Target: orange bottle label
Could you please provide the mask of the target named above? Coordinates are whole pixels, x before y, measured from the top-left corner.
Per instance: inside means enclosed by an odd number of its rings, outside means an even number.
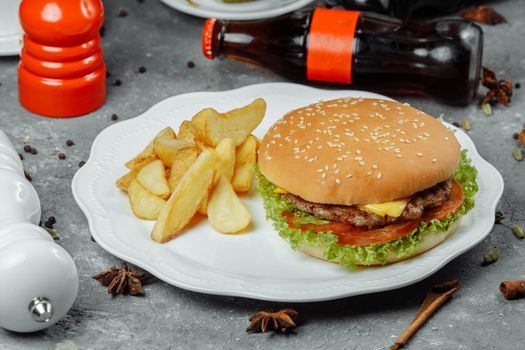
[[[327,82],[352,83],[352,55],[355,32],[357,23],[360,13],[359,11],[352,11],[317,8],[313,15],[308,41],[307,60],[307,79]]]

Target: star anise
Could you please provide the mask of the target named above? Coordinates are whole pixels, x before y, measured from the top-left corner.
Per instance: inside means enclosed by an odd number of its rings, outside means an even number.
[[[504,220],[506,216],[500,211],[496,211],[495,214],[495,222],[496,224],[500,224],[502,220]]]
[[[499,80],[497,79],[493,70],[487,67],[483,67],[483,73],[482,82],[483,86],[487,87],[489,90],[483,98],[480,104],[493,103],[491,104],[499,103],[506,106],[511,102],[511,100],[513,89],[512,83],[506,80]]]
[[[290,328],[296,327],[294,320],[299,314],[298,312],[290,308],[286,308],[276,312],[268,311],[260,311],[256,314],[250,318],[250,323],[246,331],[249,332],[265,332],[271,329],[277,332],[286,333],[287,329]]]
[[[136,268],[128,269],[127,263],[123,263],[119,270],[114,266],[106,271],[100,273],[92,277],[107,287],[108,293],[114,296],[120,294],[128,293],[135,296],[138,295],[144,295],[143,285],[149,281],[152,275]]]
[[[458,15],[465,19],[482,23],[492,25],[500,24],[507,21],[502,15],[495,11],[492,7],[480,5],[476,7],[471,7],[460,11]]]

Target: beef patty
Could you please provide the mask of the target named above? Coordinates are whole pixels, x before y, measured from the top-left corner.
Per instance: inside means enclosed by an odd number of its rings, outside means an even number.
[[[288,193],[283,195],[286,199],[294,204],[299,210],[310,213],[319,218],[333,221],[349,223],[357,227],[362,227],[375,228],[406,220],[412,220],[421,218],[425,209],[431,209],[439,206],[450,198],[452,183],[451,178],[423,191],[417,193],[411,197],[402,214],[397,218],[386,216],[381,216],[367,211],[355,206],[336,205],[315,203],[307,201],[297,196]]]

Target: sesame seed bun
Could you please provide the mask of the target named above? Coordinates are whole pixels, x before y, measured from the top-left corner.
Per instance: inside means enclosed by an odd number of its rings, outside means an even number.
[[[426,252],[432,249],[443,242],[455,232],[458,227],[461,220],[461,216],[445,231],[432,232],[427,234],[423,233],[423,237],[421,241],[413,252],[405,256],[401,257],[396,256],[394,253],[390,252],[386,259],[386,262],[374,261],[366,266],[376,266],[393,263],[408,259]],[[324,260],[335,263],[339,263],[338,259],[332,260],[327,260],[324,255],[326,247],[322,245],[311,247],[304,245],[300,245],[296,248],[305,254]]]
[[[273,125],[263,138],[259,153],[259,167],[261,172],[269,181],[291,193],[311,202],[346,205],[379,203],[408,197],[420,191],[431,187],[451,177],[460,162],[460,146],[454,135],[442,123],[425,113],[406,104],[376,99],[348,98],[321,102],[291,111]]]

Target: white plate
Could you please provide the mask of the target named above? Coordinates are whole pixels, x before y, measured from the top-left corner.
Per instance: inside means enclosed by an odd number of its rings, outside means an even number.
[[[185,13],[204,18],[215,18],[233,20],[249,20],[266,18],[278,16],[290,12],[294,11],[307,5],[315,0],[256,0],[247,2],[235,3],[226,3],[219,0],[192,0],[192,2],[185,0],[160,0],[167,5]]]
[[[456,129],[456,134],[463,148],[467,148],[471,159],[479,172],[478,181],[480,190],[476,197],[477,206],[463,219],[458,231],[449,239],[429,252],[406,261],[382,267],[356,270],[348,270],[337,265],[318,260],[292,250],[266,220],[261,198],[254,192],[242,198],[253,215],[253,227],[248,234],[236,235],[224,235],[213,230],[205,220],[177,238],[163,245],[155,243],[149,237],[153,222],[138,220],[132,213],[126,195],[115,187],[115,180],[126,172],[124,163],[138,153],[159,130],[168,125],[177,130],[179,123],[205,107],[211,107],[224,111],[251,102],[254,98],[263,97],[267,102],[268,109],[264,120],[254,133],[259,137],[287,111],[318,101],[340,97],[385,97],[372,93],[348,90],[338,91],[322,90],[289,83],[271,83],[250,86],[223,92],[198,92],[171,97],[157,104],[139,117],[118,123],[102,131],[94,141],[88,162],[75,174],[72,187],[75,198],[88,220],[91,232],[97,243],[110,253],[145,269],[166,282],[185,289],[204,293],[245,297],[268,300],[302,302],[326,300],[398,288],[418,281],[434,273],[451,260],[480,242],[490,232],[493,225],[495,208],[503,190],[503,180],[497,170],[479,156],[472,141],[464,132]]]
[[[0,56],[6,56],[19,55],[21,48],[22,27],[19,20],[18,11],[20,0],[0,0]]]
[[[20,39],[22,37],[22,33],[17,34],[5,36],[0,36],[0,56],[12,56],[19,55],[21,50]]]

